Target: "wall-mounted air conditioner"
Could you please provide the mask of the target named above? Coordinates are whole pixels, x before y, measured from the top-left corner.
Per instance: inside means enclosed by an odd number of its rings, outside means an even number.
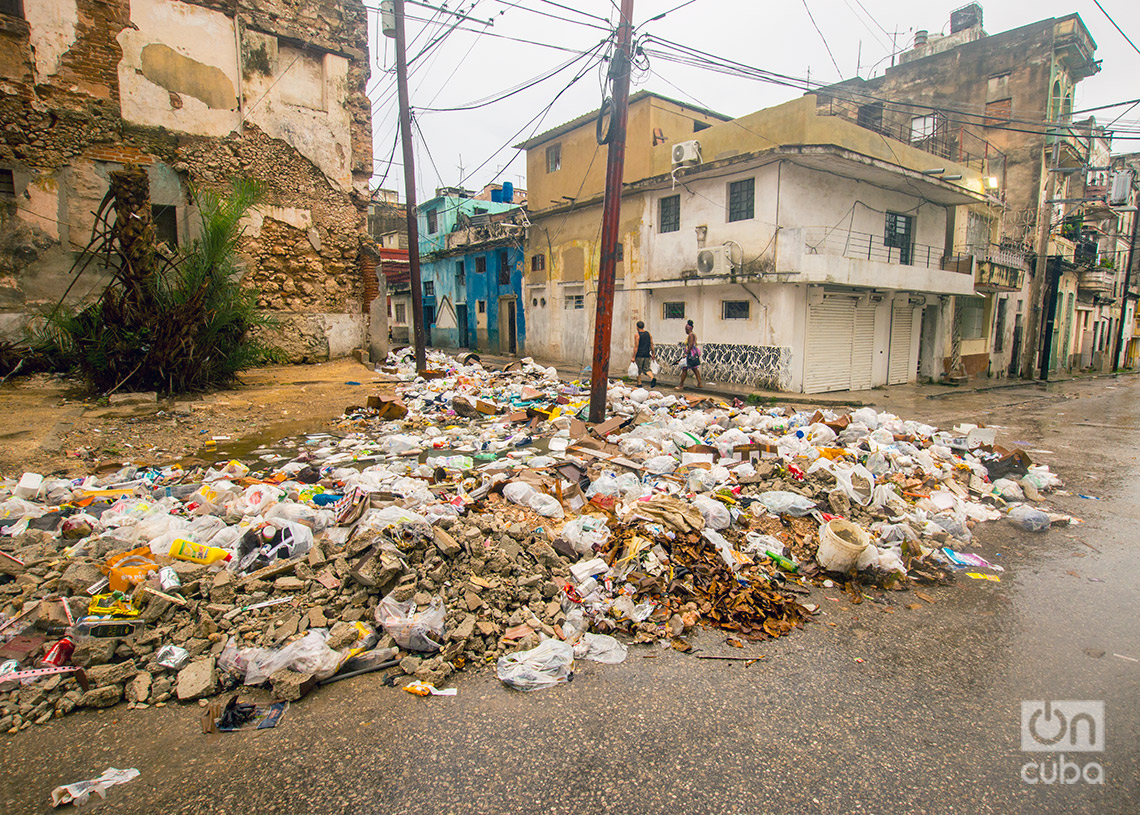
[[[704,248],[699,251],[697,257],[697,275],[702,276],[717,276],[731,274],[733,267],[729,247],[725,245]]]
[[[672,149],[672,163],[675,167],[699,164],[701,161],[701,152],[699,140],[689,140],[676,143]]]

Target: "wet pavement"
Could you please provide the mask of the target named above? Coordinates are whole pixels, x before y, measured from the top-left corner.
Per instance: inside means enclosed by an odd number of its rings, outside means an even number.
[[[1134,624],[1140,609],[1140,551],[1132,538],[1140,508],[1140,379],[1126,377],[927,399],[920,391],[876,391],[875,407],[944,426],[976,420],[1003,426],[1001,439],[1020,443],[1062,476],[1071,496],[1050,496],[1050,503],[1086,523],[1033,536],[1002,522],[979,526],[973,551],[1006,567],[1000,583],[961,577],[953,586],[897,595],[893,605],[853,604],[836,590],[814,592],[825,613],[804,631],[745,650],[763,658],[753,663],[697,659],[699,655],[742,654],[712,630],[696,638],[697,655],[638,646],[620,666],[581,663],[571,684],[531,694],[510,693],[487,670],[460,676],[456,698],[419,698],[384,685],[376,673],[323,687],[291,710],[275,731],[203,736],[196,706],[81,712],[0,740],[0,812],[46,812],[52,786],[95,776],[108,767],[137,767],[142,775],[87,808],[104,813],[174,812],[187,813],[339,812],[436,813],[754,812],[1135,813],[1140,775],[1140,640]],[[1022,700],[1103,700],[1105,750],[1094,753],[1021,752]],[[1031,784],[1023,781],[1075,763],[1095,778],[1094,761],[1103,768],[1103,783]]]

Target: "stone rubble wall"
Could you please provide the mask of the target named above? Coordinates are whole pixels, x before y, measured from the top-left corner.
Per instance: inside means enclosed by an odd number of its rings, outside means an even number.
[[[154,206],[173,207],[180,243],[193,239],[198,224],[190,187],[226,191],[235,177],[251,177],[265,184],[265,203],[249,218],[241,249],[245,262],[244,282],[257,290],[259,305],[279,320],[272,339],[292,361],[314,361],[348,354],[366,344],[368,323],[361,262],[372,163],[370,106],[364,90],[368,79],[367,16],[360,0],[316,0],[302,4],[283,0],[40,0],[26,5],[25,20],[0,14],[0,171],[10,171],[16,197],[0,197],[0,339],[18,339],[27,322],[64,295],[75,256],[90,240],[94,212],[106,191],[108,174],[129,161],[148,168]],[[68,300],[77,304],[99,292],[106,277],[89,269],[72,289]]]

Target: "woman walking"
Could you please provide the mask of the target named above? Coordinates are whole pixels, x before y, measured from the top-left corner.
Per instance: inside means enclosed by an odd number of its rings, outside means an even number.
[[[685,327],[686,333],[686,338],[684,342],[681,377],[678,386],[678,390],[683,390],[688,373],[691,370],[695,376],[698,389],[703,386],[699,369],[700,363],[700,351],[694,329],[694,324],[692,320],[688,320]]]

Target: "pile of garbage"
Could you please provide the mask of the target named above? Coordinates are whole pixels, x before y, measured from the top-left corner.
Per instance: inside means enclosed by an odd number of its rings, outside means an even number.
[[[457,670],[491,664],[509,687],[530,691],[567,681],[576,658],[620,663],[631,644],[654,643],[688,652],[694,626],[722,628],[733,645],[788,635],[820,611],[808,595],[821,583],[905,590],[916,583],[947,581],[957,568],[1001,569],[968,550],[974,525],[1003,518],[1033,532],[1070,520],[1043,507],[1041,495],[1061,482],[1023,451],[997,446],[994,428],[962,426],[947,431],[866,408],[843,413],[758,407],[610,385],[608,421],[587,424],[585,389],[526,359],[498,371],[436,354],[422,373],[404,352],[382,366],[395,391],[346,410],[333,433],[314,433],[253,451],[247,460],[125,467],[114,473],[69,480],[28,473],[0,484],[0,729],[12,732],[83,707],[136,706],[203,699],[244,687],[268,686],[277,700],[298,700],[318,684],[386,668],[418,679],[408,690],[431,694]]]

